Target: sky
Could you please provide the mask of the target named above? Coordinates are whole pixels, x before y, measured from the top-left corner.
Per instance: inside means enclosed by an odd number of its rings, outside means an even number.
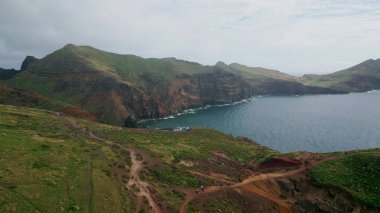
[[[58,0],[54,1],[44,0],[0,0],[0,68],[19,68],[23,60],[28,54],[40,58],[70,43],[78,45],[89,45],[99,49],[117,53],[159,58],[174,57],[207,65],[212,65],[219,61],[227,63],[239,63],[254,67],[262,67],[275,69],[294,75],[299,75],[312,73],[319,74],[328,73],[346,68],[371,58],[375,59],[380,58],[380,0],[374,0],[169,0]]]

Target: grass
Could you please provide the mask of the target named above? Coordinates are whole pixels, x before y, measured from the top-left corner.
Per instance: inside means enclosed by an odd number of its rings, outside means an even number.
[[[155,182],[158,184],[170,184],[179,186],[190,187],[195,187],[200,185],[200,184],[199,180],[198,180],[186,170],[184,169],[179,169],[175,167],[155,167],[157,168],[152,168],[150,171],[149,178],[150,182]]]
[[[243,163],[262,161],[271,155],[277,153],[269,149],[264,148],[249,141],[240,140],[211,129],[192,129],[191,131],[184,133],[178,133],[170,131],[161,131],[141,130],[137,131],[133,130],[116,130],[114,129],[107,132],[107,137],[112,140],[132,146],[144,148],[148,150],[168,164],[177,163],[182,160],[195,159],[208,161],[212,157],[212,153],[218,151],[223,153],[230,159]]]
[[[102,151],[101,147],[67,124],[63,119],[51,112],[39,110],[0,105],[0,212],[83,212],[85,208],[89,208],[92,212],[103,212],[97,207],[102,206],[117,212],[123,212],[123,204],[120,191],[122,186],[112,177],[106,176],[103,170],[110,168],[101,156],[110,156],[109,150]],[[93,165],[89,173],[89,165],[91,161]],[[87,191],[92,187],[93,193]],[[98,152],[99,156],[93,156]],[[110,197],[106,201],[105,197]]]
[[[134,212],[135,201],[133,194],[124,187],[129,175],[121,177],[117,171],[131,164],[129,153],[118,146],[108,146],[88,137],[80,130],[72,126],[67,118],[48,111],[28,108],[0,105],[0,212],[82,212],[87,209],[91,212]],[[231,160],[249,167],[252,162],[259,162],[279,153],[255,144],[248,140],[237,139],[213,130],[205,129],[193,129],[187,132],[157,131],[142,129],[129,129],[77,119],[76,121],[101,137],[129,147],[139,148],[145,151],[138,156],[150,155],[154,162],[145,162],[146,169],[142,171],[140,177],[154,187],[154,192],[171,212],[176,212],[185,198],[176,188],[193,188],[205,184],[203,179],[190,173],[187,168],[178,163],[182,160],[204,162],[214,168],[229,169],[216,162],[214,152],[222,153]],[[317,184],[337,187],[350,193],[354,199],[373,207],[379,207],[380,193],[380,149],[350,153],[339,159],[325,162],[310,169],[311,174]],[[234,209],[233,204],[226,201],[220,205],[208,204],[204,207],[212,211],[218,209]],[[290,153],[296,157],[300,153]]]
[[[311,169],[311,173],[317,184],[332,186],[339,188],[350,193],[354,199],[373,207],[380,207],[380,192],[380,150],[376,149],[377,150],[362,151],[342,157],[341,159],[325,162]]]
[[[207,70],[207,68],[199,64],[175,59],[173,58],[160,59],[150,58],[147,59],[132,55],[126,55],[111,53],[103,51],[87,46],[73,46],[65,47],[87,58],[93,66],[98,68],[102,70],[108,70],[109,72],[113,72],[117,74],[124,80],[131,82],[135,82],[140,74],[144,73],[157,74],[156,78],[157,77],[162,77],[167,79],[173,77],[177,74],[182,73],[190,74],[202,72]]]
[[[0,212],[32,212],[36,211],[45,212],[83,212],[86,208],[91,212],[99,212],[110,211],[115,212],[134,211],[135,200],[124,184],[126,180],[120,180],[116,170],[132,164],[129,153],[116,146],[107,146],[90,138],[80,130],[72,126],[66,118],[50,111],[4,105],[0,105]],[[184,198],[182,194],[166,186],[195,187],[201,185],[201,180],[189,172],[185,166],[177,164],[182,160],[202,160],[212,163],[212,153],[216,151],[224,153],[230,159],[243,163],[262,160],[276,153],[245,140],[240,140],[213,130],[203,129],[195,129],[185,133],[177,133],[169,131],[153,131],[138,129],[127,129],[78,119],[77,122],[86,127],[100,136],[130,147],[142,148],[156,161],[158,166],[150,166],[142,172],[142,178],[154,186],[156,195],[163,199],[168,209],[175,212]]]

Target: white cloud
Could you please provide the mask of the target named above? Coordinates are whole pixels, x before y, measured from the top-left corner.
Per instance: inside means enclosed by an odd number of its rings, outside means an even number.
[[[146,57],[176,57],[211,65],[220,60],[227,62],[237,62],[252,66],[260,66],[278,69],[292,74],[311,73],[324,73],[345,68],[350,61],[352,65],[367,59],[380,57],[380,2],[375,0],[356,1],[352,0],[202,0],[146,0],[142,1],[120,0],[105,1],[101,0],[76,0],[56,1],[34,0],[14,0],[10,1],[0,0],[0,59],[0,66],[4,67],[19,66],[23,58],[27,55],[43,56],[67,43],[84,44],[113,52],[134,54]]]

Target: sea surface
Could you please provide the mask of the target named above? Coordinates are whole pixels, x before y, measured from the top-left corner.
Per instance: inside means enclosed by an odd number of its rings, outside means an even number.
[[[234,136],[244,136],[252,139],[260,144],[282,152],[297,151],[326,152],[374,148],[380,147],[380,90],[363,93],[353,93],[341,95],[313,95],[291,96],[258,96],[235,104],[218,106],[209,106],[199,109],[187,110],[186,113],[172,116],[162,119],[142,121],[150,128],[200,127],[213,128]]]

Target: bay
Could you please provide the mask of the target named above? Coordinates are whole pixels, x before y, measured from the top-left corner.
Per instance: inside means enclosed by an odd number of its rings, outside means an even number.
[[[263,145],[282,152],[298,151],[327,152],[374,148],[380,147],[380,91],[372,91],[364,93],[354,93],[339,95],[314,95],[292,96],[258,96],[242,102],[229,105],[213,106],[195,110],[188,110],[186,114],[175,115],[164,119],[148,120],[143,122],[150,128],[202,127],[215,129],[234,136],[245,136]]]

